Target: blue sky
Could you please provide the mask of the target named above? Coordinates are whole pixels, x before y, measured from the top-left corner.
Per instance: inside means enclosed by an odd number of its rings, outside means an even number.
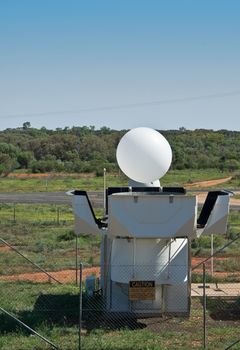
[[[189,129],[202,128],[240,130],[240,1],[236,0],[164,0],[84,0],[0,0],[0,129],[21,126],[23,122],[30,121],[32,126],[53,128],[69,126],[94,125],[98,128],[102,126],[119,129],[145,126],[161,129],[177,129],[183,126]]]

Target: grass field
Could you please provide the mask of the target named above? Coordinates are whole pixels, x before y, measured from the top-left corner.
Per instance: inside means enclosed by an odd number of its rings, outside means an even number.
[[[74,219],[71,207],[67,205],[29,204],[0,204],[0,237],[17,247],[25,255],[48,270],[55,271],[63,269],[75,268],[75,246]],[[78,237],[79,257],[84,264],[99,265],[100,236],[83,236]],[[29,264],[10,250],[0,250],[0,273],[5,274],[25,272]],[[210,237],[206,236],[192,242],[192,256],[209,256],[211,246]],[[229,218],[228,236],[233,239],[240,230],[240,213],[236,211],[231,211]],[[238,256],[240,242],[236,241],[220,255],[225,256]],[[214,250],[218,249],[228,242],[227,238],[223,236],[214,236]],[[227,269],[224,263],[218,268]],[[238,262],[234,262],[236,266]]]
[[[16,208],[16,222],[13,222],[12,211],[12,205],[2,205],[0,213],[2,218],[0,226],[1,236],[15,246],[24,254],[49,271],[55,271],[75,267],[75,238],[73,230],[73,217],[69,206],[60,206],[60,221],[56,221],[56,207],[52,205],[36,205],[18,204]],[[59,285],[55,283],[5,282],[0,280],[0,305],[15,315],[56,344],[63,350],[77,350],[78,338],[78,288],[74,285],[75,279],[69,284]],[[190,319],[180,318],[160,319],[149,322],[139,321],[143,328],[129,329],[127,325],[116,329],[99,328],[92,330],[83,331],[83,349],[122,350],[202,349],[202,308],[200,299],[194,299]],[[30,336],[27,332],[10,320],[8,316],[0,314],[0,350],[12,349],[19,350],[44,350],[51,349],[35,336]],[[211,316],[212,308],[208,309],[208,329],[209,349],[222,349],[238,338],[239,318],[223,320]],[[36,270],[10,250],[0,250],[0,275],[16,274]],[[84,261],[84,265],[99,264],[99,254],[100,238],[93,236],[83,236],[78,238],[80,250],[80,259]],[[232,264],[222,263],[221,270],[237,271],[239,266],[235,258],[239,251],[239,243],[237,242],[221,255],[233,257]],[[209,254],[210,248],[210,237],[204,237],[199,242],[199,247],[192,248],[195,255],[200,246],[202,253]],[[232,212],[230,216],[231,224],[238,224],[240,220],[239,212]],[[216,247],[222,246],[227,240],[223,237],[216,237],[215,242]],[[240,349],[240,345],[236,345],[233,349]],[[201,273],[197,277],[201,279]]]
[[[0,178],[0,192],[41,192],[67,191],[71,189],[100,190],[103,190],[103,178],[94,176],[92,175],[86,176],[67,174],[56,176],[49,174],[49,177],[20,178],[13,176],[2,178]],[[190,170],[171,170],[165,175],[161,181],[162,186],[181,186],[195,182],[200,181],[223,178],[234,175],[214,169],[194,170],[188,169]],[[128,181],[125,176],[117,174],[106,174],[106,183],[107,187],[114,186],[126,186]],[[233,180],[226,184],[220,185],[220,187],[226,187],[231,188],[240,187],[240,180],[236,174]]]
[[[75,268],[75,235],[73,229],[73,221],[64,221],[58,225],[54,222],[49,221],[45,222],[36,222],[35,223],[23,222],[0,224],[0,237],[16,247],[20,252],[39,265],[48,271],[56,271]],[[26,272],[37,271],[29,263],[10,249],[1,250],[0,244],[0,274],[4,275],[17,274]],[[96,236],[82,236],[78,238],[78,252],[79,258],[86,265],[99,264],[100,244],[100,237]]]
[[[26,256],[48,271],[56,271],[75,268],[75,245],[74,220],[71,207],[63,205],[0,204],[0,237],[12,244]],[[11,282],[0,280],[0,306],[13,313],[53,342],[63,350],[78,350],[78,322],[79,292],[74,280],[62,285],[56,283]],[[82,337],[83,350],[133,350],[202,349],[202,307],[201,300],[197,298],[192,301],[191,318],[166,318],[146,320],[139,320],[137,327],[103,328],[89,329],[84,326]],[[80,188],[88,190],[102,190],[103,178],[84,178],[64,177],[45,179],[38,178],[28,179],[1,178],[1,191],[64,191],[74,188]],[[232,318],[231,314],[222,319],[210,302],[207,313],[209,349],[223,349],[239,338],[240,317]],[[0,350],[44,350],[51,349],[35,336],[30,336],[28,332],[11,320],[5,314],[0,314]],[[38,271],[2,244],[0,244],[0,275],[3,276]],[[225,177],[230,174],[220,174],[215,171],[194,171],[188,172],[172,171],[162,180],[162,185],[181,185],[194,182]],[[78,237],[79,259],[86,265],[99,265],[100,236],[85,236]],[[232,259],[216,262],[215,268],[224,272],[238,272],[240,267],[237,258],[240,244],[239,239],[222,253],[222,257]],[[208,256],[210,251],[210,237],[204,237],[192,243],[192,254],[198,256]],[[239,231],[240,219],[240,212],[230,212],[228,235],[233,238]],[[126,184],[126,179],[108,174],[107,181],[109,186]],[[214,237],[214,243],[215,249],[222,247],[229,240],[225,237]],[[240,343],[232,349],[240,349]],[[234,179],[233,184],[236,185],[238,180]],[[225,189],[230,184],[225,184]]]
[[[78,350],[78,288],[70,285],[43,284],[37,284],[24,282],[8,283],[1,282],[1,306],[20,318],[63,350]],[[192,303],[192,309],[190,318],[176,318],[172,317],[153,319],[138,320],[134,327],[125,326],[112,328],[99,327],[92,330],[86,327],[82,334],[82,350],[129,350],[196,349],[202,349],[202,339],[203,335],[202,324],[202,308],[200,299],[196,298]],[[0,346],[1,350],[7,350],[11,349],[20,350],[33,349],[37,350],[50,348],[35,336],[31,336],[14,322],[10,320],[8,316],[0,313],[0,323],[1,327]],[[209,304],[208,313],[208,329],[209,349],[222,349],[238,338],[238,321],[214,319],[210,316],[214,309]],[[234,348],[240,350],[240,344]]]
[[[63,269],[75,268],[75,247],[74,218],[71,207],[67,205],[29,204],[0,204],[0,237],[17,247],[24,254],[37,263],[52,271]],[[81,235],[78,239],[79,252],[80,259],[86,264],[95,265],[99,265],[100,236],[93,236]],[[0,262],[0,274],[20,273],[26,269],[29,264],[10,250],[1,251]],[[192,256],[209,256],[211,245],[210,237],[206,236],[193,241],[192,246]],[[228,235],[233,239],[240,230],[240,213],[236,211],[230,211]],[[222,253],[222,256],[235,256],[239,254],[239,248],[240,242],[238,240]],[[220,248],[229,241],[225,236],[214,236],[214,246],[215,250]]]

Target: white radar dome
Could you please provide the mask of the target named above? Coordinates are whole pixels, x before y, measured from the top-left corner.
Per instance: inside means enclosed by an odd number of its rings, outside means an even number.
[[[116,155],[119,167],[129,178],[135,181],[143,183],[150,183],[163,177],[170,167],[172,159],[172,150],[166,138],[154,129],[144,127],[140,127],[131,130],[122,137],[118,145]]]

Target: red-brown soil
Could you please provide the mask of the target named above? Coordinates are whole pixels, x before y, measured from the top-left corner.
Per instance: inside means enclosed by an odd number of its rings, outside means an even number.
[[[192,257],[191,259],[191,263],[192,267],[196,266],[197,265],[206,259],[205,257]],[[214,257],[214,260],[217,261],[224,261],[228,259],[228,257]],[[210,258],[207,263],[210,264]]]
[[[5,245],[1,245],[0,248],[0,252],[10,251],[11,249],[11,248]]]
[[[41,283],[48,282],[51,280],[48,276],[41,272],[34,272],[32,273],[24,273],[4,276],[0,276],[0,280],[9,281],[24,281],[37,282]],[[59,281],[59,282],[64,283],[74,282],[76,279],[76,272],[73,268],[72,270],[68,269],[69,270],[65,270],[53,272],[48,273]],[[89,275],[96,275],[98,278],[100,275],[100,267],[93,267],[89,268],[83,268],[83,280]],[[223,278],[231,276],[240,277],[240,271],[231,272],[227,272],[223,271],[219,272],[214,271],[214,276],[217,277]],[[206,258],[203,257],[192,257],[192,268],[200,263]],[[214,257],[214,265],[216,266],[217,263],[228,259],[228,257]],[[206,268],[208,273],[210,273],[210,269],[211,263],[209,259],[206,264]],[[199,267],[193,271],[200,274],[202,273],[202,265]],[[78,274],[79,276],[79,271]]]
[[[212,180],[202,181],[189,184],[187,184],[184,186],[188,189],[199,188],[204,188],[214,186],[230,181],[232,178],[233,177],[229,177],[225,178]]]
[[[8,176],[9,177],[26,179],[27,178],[54,178],[59,177],[57,178],[65,177],[84,178],[92,178],[96,175],[93,173],[35,173],[9,173]]]
[[[41,272],[34,272],[32,273],[24,273],[12,275],[2,276],[0,276],[0,282],[1,280],[8,281],[26,281],[44,283],[51,281],[51,278],[50,278],[45,274]],[[64,283],[74,282],[76,279],[76,271],[74,270],[61,270],[63,271],[52,272],[48,272],[52,277],[56,278],[59,282]],[[89,275],[93,275],[93,274],[99,277],[100,273],[100,268],[98,267],[94,267],[90,268],[84,268],[83,271],[83,279],[84,279]],[[79,271],[78,273],[78,279],[79,277]]]
[[[214,257],[213,262],[213,268],[214,272],[213,276],[216,277],[223,279],[227,277],[229,277],[234,276],[234,277],[239,279],[240,277],[240,271],[233,271],[235,272],[227,271],[216,271],[216,265],[220,262],[226,261],[229,259],[233,260],[234,259],[239,259],[239,257]],[[195,269],[193,268],[202,262],[206,258],[202,257],[192,257],[191,261],[194,274],[195,273],[202,274],[203,270],[202,265],[201,265]],[[206,263],[206,271],[209,275],[211,272],[211,259],[209,259]]]

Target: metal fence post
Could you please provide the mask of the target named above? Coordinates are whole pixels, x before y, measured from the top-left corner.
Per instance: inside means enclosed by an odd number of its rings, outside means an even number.
[[[78,350],[81,350],[81,338],[82,322],[82,275],[83,265],[84,264],[80,263],[80,274],[79,279],[80,277],[79,288],[79,346]]]
[[[75,241],[75,282],[77,286],[78,284],[78,237],[76,234]]]
[[[203,347],[206,348],[207,344],[207,336],[206,319],[206,267],[204,262],[203,264]]]
[[[60,210],[58,206],[57,211],[57,225],[61,224],[60,223]]]
[[[106,213],[106,168],[104,168],[103,171],[103,212],[104,210],[103,214],[105,217]]]
[[[14,202],[13,207],[13,222],[16,223],[16,207]]]
[[[213,276],[214,267],[213,269],[214,258],[213,256],[214,250],[214,243],[213,234],[211,234],[211,276]]]

